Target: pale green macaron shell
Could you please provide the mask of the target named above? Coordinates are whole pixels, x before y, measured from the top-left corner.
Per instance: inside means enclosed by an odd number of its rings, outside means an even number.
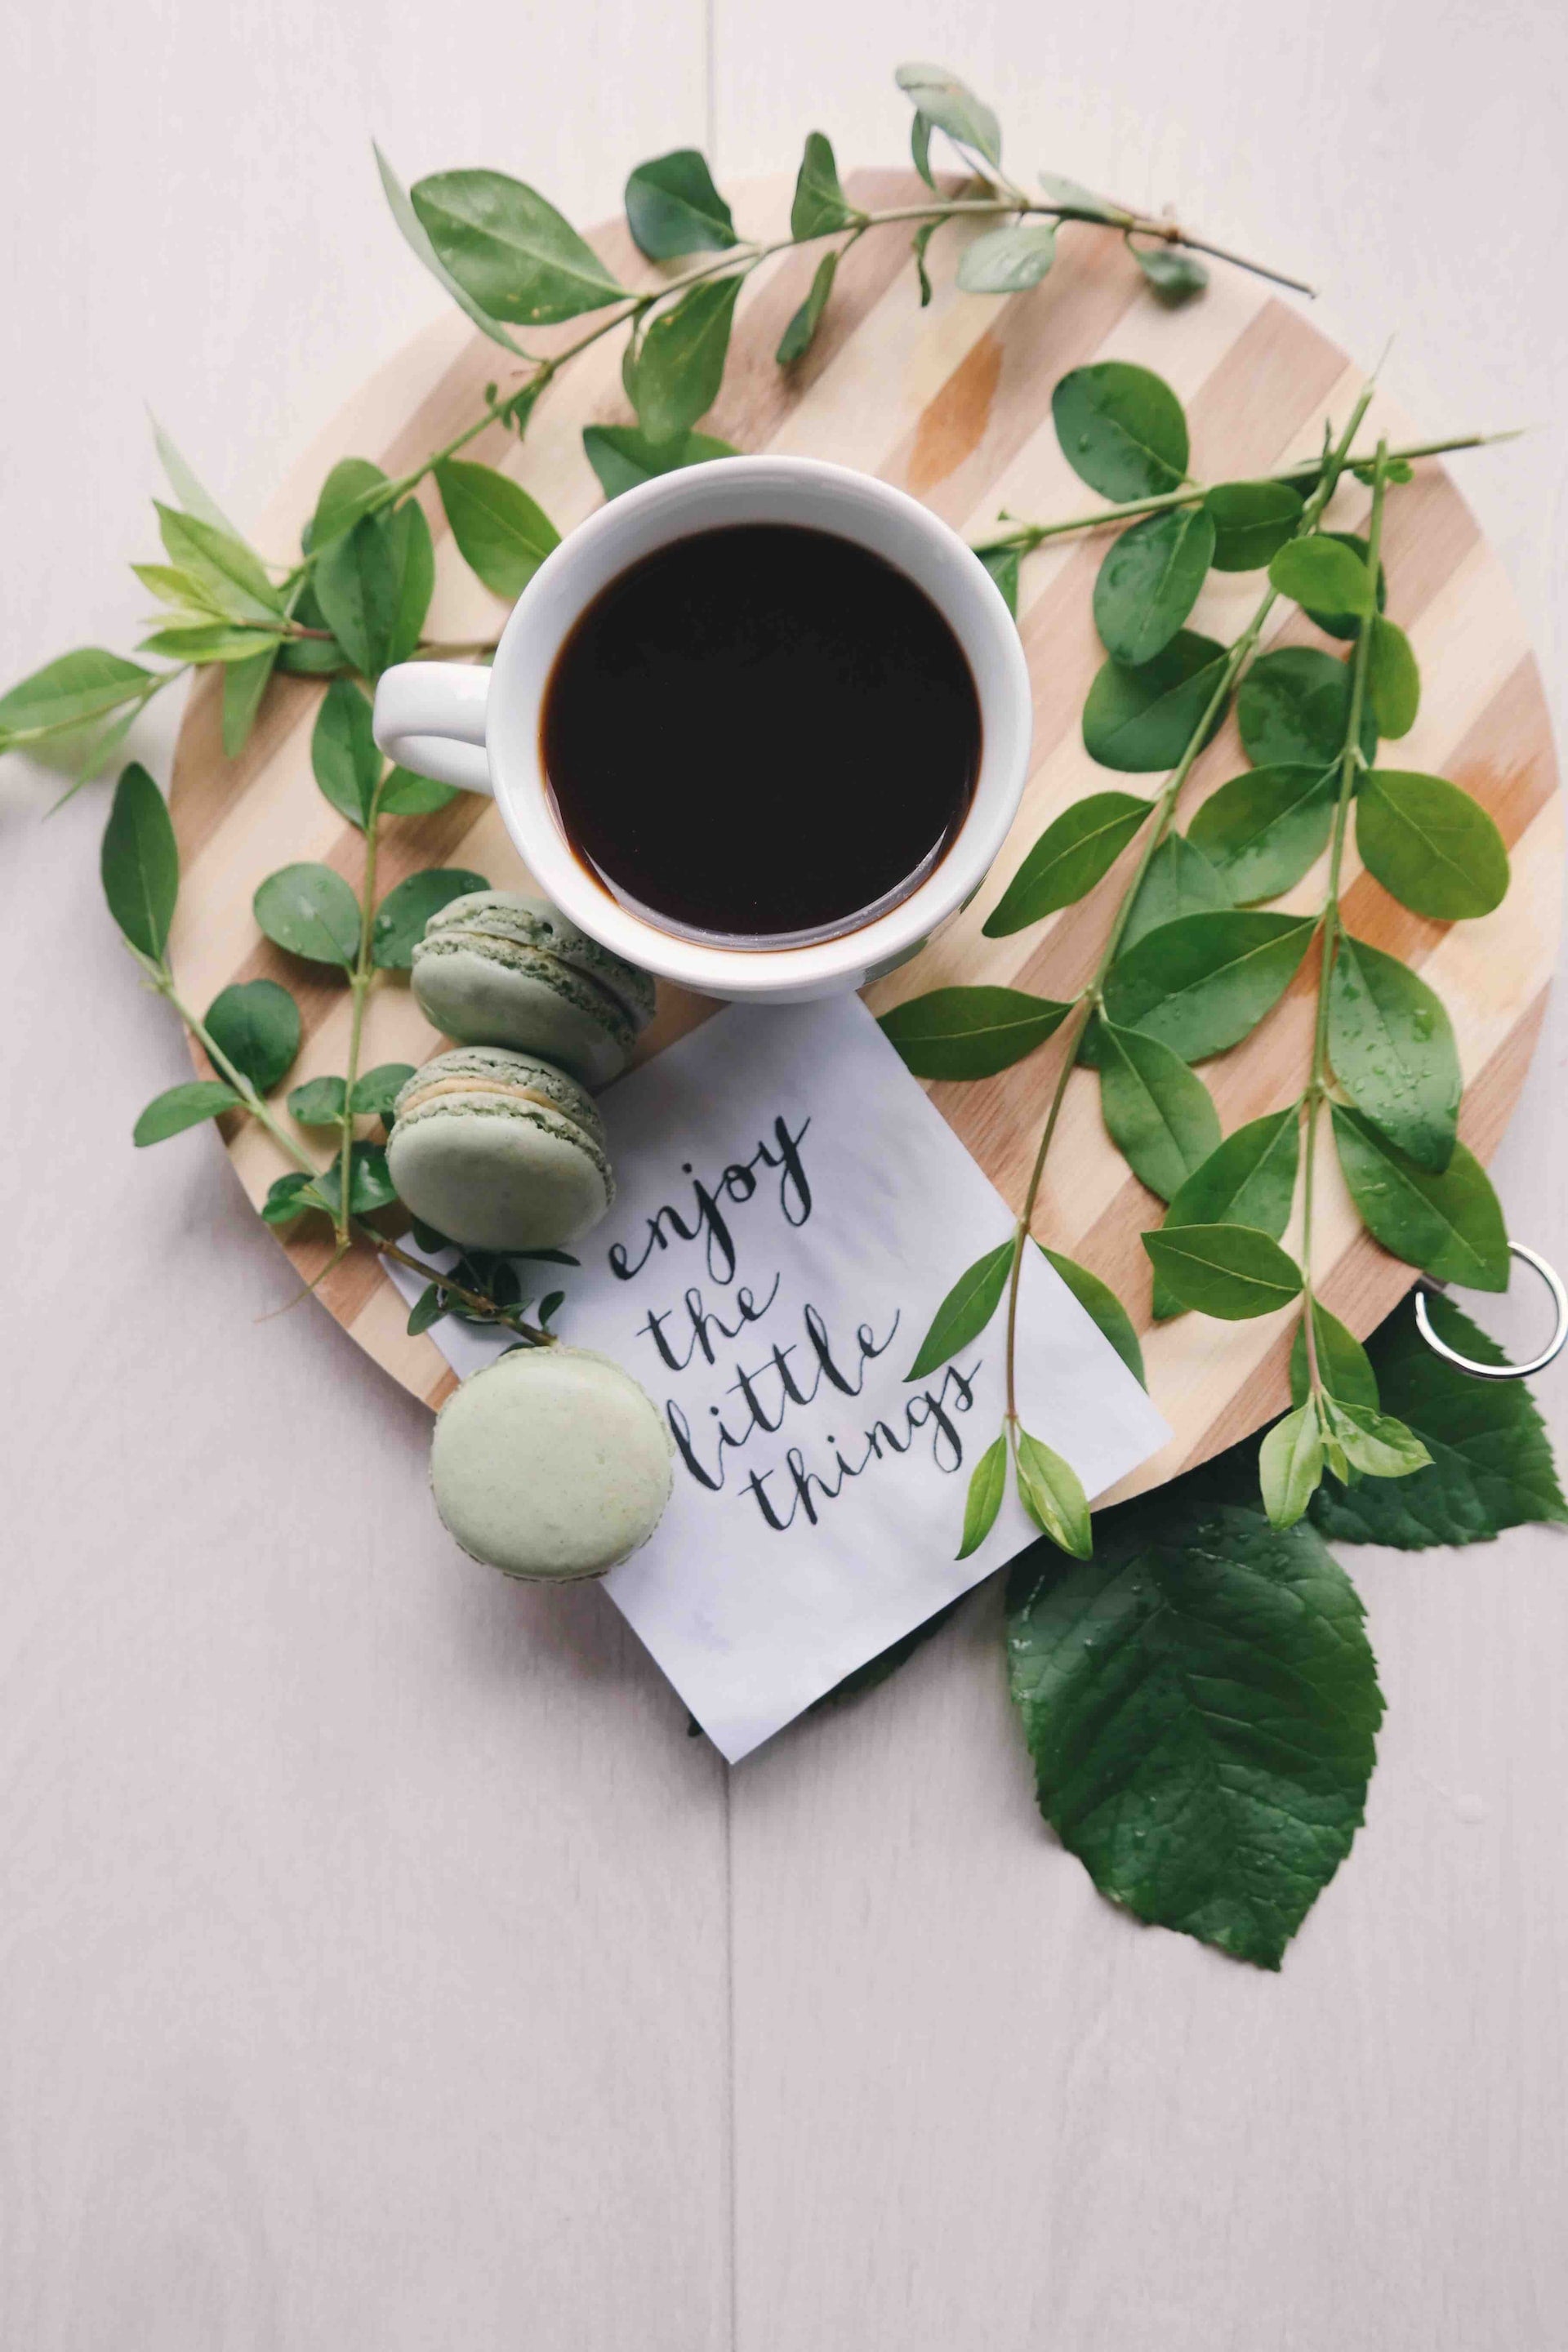
[[[616,1195],[602,1120],[591,1098],[574,1079],[542,1058],[497,1047],[463,1046],[437,1057],[416,1073],[398,1093],[387,1150],[389,1170],[399,1197],[416,1216],[462,1246],[499,1251],[558,1247],[578,1240],[603,1217]]]
[[[514,1349],[471,1376],[447,1399],[437,1418],[432,1448],[431,1480],[438,1514],[464,1551],[513,1577],[539,1580],[570,1580],[601,1575],[644,1544],[658,1523],[672,1490],[672,1450],[665,1423],[647,1393],[624,1369],[596,1352],[559,1346]]]
[[[513,892],[484,891],[458,898],[432,917],[413,953],[412,991],[428,1018],[447,1035],[475,1044],[503,1045],[542,1055],[593,1087],[606,1085],[626,1068],[637,1034],[654,1015],[654,984],[651,978],[584,934],[547,901]]]

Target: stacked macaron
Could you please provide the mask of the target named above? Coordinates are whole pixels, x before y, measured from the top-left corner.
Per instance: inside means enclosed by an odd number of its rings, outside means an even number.
[[[413,992],[428,1019],[459,1045],[424,1066],[399,1093],[388,1147],[389,1169],[400,1197],[418,1218],[462,1246],[505,1252],[563,1245],[581,1237],[606,1213],[615,1191],[601,1118],[586,1089],[604,1086],[622,1072],[654,1011],[653,980],[580,931],[547,902],[510,892],[483,891],[458,898],[433,916],[413,957]]]

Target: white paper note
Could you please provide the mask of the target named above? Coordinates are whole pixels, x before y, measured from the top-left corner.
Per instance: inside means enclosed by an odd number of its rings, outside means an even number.
[[[969,1474],[1001,1426],[1004,1315],[950,1366],[913,1384],[904,1378],[937,1306],[962,1270],[1008,1236],[1012,1218],[993,1186],[907,1071],[860,1000],[849,995],[795,1008],[731,1007],[602,1097],[619,1192],[606,1221],[577,1246],[581,1270],[520,1265],[531,1288],[566,1291],[555,1325],[566,1340],[605,1351],[635,1374],[666,1418],[676,1449],[674,1496],[653,1539],[607,1578],[607,1590],[711,1739],[731,1762],[748,1754],[840,1680],[1013,1557],[1036,1533],[1012,1493],[982,1549],[956,1561]],[[1131,1374],[1038,1251],[1028,1251],[1020,1297],[1019,1402],[1024,1425],[1073,1465],[1092,1499],[1161,1447],[1171,1433]],[[448,1317],[431,1335],[460,1374],[489,1360],[505,1342]],[[392,1269],[406,1297],[420,1286]]]

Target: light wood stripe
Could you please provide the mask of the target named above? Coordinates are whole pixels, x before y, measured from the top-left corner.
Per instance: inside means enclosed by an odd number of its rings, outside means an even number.
[[[906,242],[893,231],[864,239],[844,264],[818,348],[786,377],[771,355],[810,278],[816,257],[787,254],[758,271],[742,303],[731,362],[711,428],[742,446],[823,454],[909,487],[971,538],[990,530],[1000,508],[1045,517],[1094,507],[1055,442],[1050,388],[1068,366],[1112,356],[1153,365],[1179,390],[1192,420],[1194,469],[1205,477],[1257,475],[1314,454],[1327,417],[1345,415],[1360,374],[1301,315],[1241,276],[1221,273],[1205,300],[1175,315],[1160,310],[1116,240],[1068,233],[1047,285],[1003,306],[957,293],[951,273],[961,230],[936,240],[939,285],[929,310],[917,308]],[[1385,540],[1394,613],[1413,636],[1426,682],[1419,724],[1388,761],[1449,773],[1491,810],[1511,847],[1515,880],[1504,908],[1482,923],[1446,928],[1406,914],[1348,858],[1346,909],[1352,929],[1426,971],[1450,1006],[1468,1077],[1463,1132],[1483,1160],[1495,1149],[1522,1084],[1556,953],[1563,843],[1545,698],[1507,583],[1451,480],[1432,466],[1391,502]],[[173,799],[187,881],[172,950],[183,985],[199,1008],[230,979],[279,977],[300,1002],[307,1038],[293,1080],[342,1068],[348,1037],[345,990],[260,939],[248,907],[256,884],[279,864],[315,856],[357,882],[363,845],[316,792],[309,751],[320,688],[280,679],[240,761],[222,760],[217,679],[194,691],[177,749]],[[1061,806],[1119,780],[1088,761],[1079,734],[1082,699],[1100,658],[1089,597],[1105,541],[1093,536],[1042,551],[1026,568],[1020,624],[1035,691],[1036,749],[1018,825],[984,890],[922,955],[868,993],[878,1012],[934,986],[983,979],[1068,995],[1090,968],[1124,865],[1083,903],[1011,940],[986,941],[981,926],[1026,847]],[[1287,1320],[1229,1327],[1193,1315],[1152,1330],[1142,1231],[1162,1213],[1104,1136],[1091,1073],[1076,1074],[1036,1228],[1111,1281],[1143,1329],[1152,1387],[1176,1435],[1127,1487],[1132,1492],[1242,1436],[1286,1396]],[[284,553],[336,456],[369,455],[395,473],[471,420],[504,356],[452,316],[440,320],[366,386],[290,478],[258,538]],[[578,437],[584,422],[624,418],[616,339],[605,338],[540,406],[525,446],[491,430],[472,453],[521,477],[564,529],[598,503]],[[931,1087],[933,1100],[1012,1203],[1020,1196],[1055,1065],[1052,1048],[985,1085]],[[363,1249],[328,1275],[316,1294],[365,1350],[413,1392],[436,1404],[454,1383],[431,1340],[407,1339],[401,1302]],[[1296,1096],[1310,1036],[1312,959],[1255,1037],[1205,1070],[1226,1130]],[[1315,1253],[1331,1307],[1362,1333],[1386,1314],[1413,1276],[1361,1234],[1330,1155]],[[388,828],[382,853],[385,886],[430,863],[468,865],[504,886],[526,881],[491,804],[461,800],[428,818]],[[432,630],[455,637],[490,633],[505,613],[455,558],[437,500],[426,498],[438,557]],[[437,1043],[400,980],[372,996],[366,1059],[422,1060]],[[1193,625],[1231,635],[1257,603],[1258,578],[1213,576]],[[248,1193],[258,1202],[283,1163],[266,1136],[242,1122],[226,1139]],[[1194,772],[1187,812],[1244,764],[1233,715]],[[710,1003],[668,990],[644,1050],[655,1052],[713,1012]],[[738,215],[749,232],[773,235],[788,214],[787,184],[742,191]],[[906,173],[857,174],[851,194],[868,206],[908,202],[917,188]],[[655,283],[618,222],[594,240],[627,283]],[[1270,618],[1269,644],[1323,642],[1283,604]],[[1352,481],[1335,499],[1336,528],[1363,524],[1368,493]],[[295,1241],[289,1251],[305,1281],[321,1274],[326,1245]],[[1380,396],[1365,429],[1415,437]],[[1321,899],[1321,866],[1282,904],[1308,910]]]

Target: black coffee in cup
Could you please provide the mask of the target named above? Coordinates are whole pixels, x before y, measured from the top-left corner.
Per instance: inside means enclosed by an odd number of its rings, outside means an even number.
[[[627,910],[677,935],[740,948],[797,946],[854,930],[909,896],[941,862],[967,817],[981,759],[982,726],[976,686],[952,628],[921,588],[879,555],[828,531],[761,523],[699,531],[644,557],[605,587],[580,615],[558,654],[543,700],[541,754],[558,818],[576,856]]]

